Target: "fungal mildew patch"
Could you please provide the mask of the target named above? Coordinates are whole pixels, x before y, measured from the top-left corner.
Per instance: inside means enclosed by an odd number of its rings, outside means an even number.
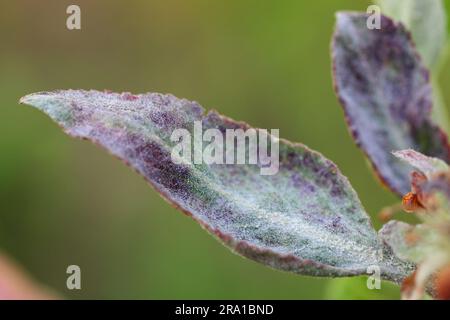
[[[280,166],[277,174],[269,176],[259,175],[259,167],[246,164],[240,165],[175,164],[169,155],[174,143],[170,138],[173,129],[182,128],[192,131],[194,122],[201,121],[205,130],[209,128],[216,128],[223,132],[228,129],[249,128],[247,124],[227,118],[215,112],[206,113],[198,103],[168,95],[153,93],[136,95],[94,91],[69,90],[33,94],[23,97],[21,102],[32,105],[45,112],[72,136],[88,139],[103,147],[135,169],[167,199],[183,211],[191,216],[210,232],[236,252],[272,267],[297,273],[324,276],[339,276],[365,274],[368,266],[379,265],[388,279],[399,279],[407,273],[409,266],[391,256],[386,256],[380,260],[382,246],[358,197],[348,181],[331,161],[301,144],[295,144],[281,139],[279,147]]]

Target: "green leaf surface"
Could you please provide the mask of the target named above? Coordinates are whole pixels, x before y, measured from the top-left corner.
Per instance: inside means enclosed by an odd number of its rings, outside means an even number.
[[[274,175],[261,175],[259,165],[214,165],[183,163],[177,164],[172,160],[171,151],[176,144],[171,138],[173,131],[182,128],[193,134],[195,120],[201,122],[203,131],[213,128],[223,133],[228,129],[250,129],[245,123],[236,122],[215,112],[205,113],[199,104],[172,96],[154,93],[136,95],[94,91],[69,90],[31,94],[21,99],[22,103],[31,105],[43,111],[59,124],[68,135],[90,140],[117,156],[137,171],[167,200],[194,219],[203,227],[235,252],[271,267],[296,273],[319,276],[347,276],[364,274],[368,266],[379,265],[385,278],[398,281],[408,273],[408,266],[390,255],[380,258],[380,252],[383,248],[355,192],[333,163],[318,153],[301,144],[294,144],[281,139],[279,147],[280,170]]]
[[[450,148],[446,135],[431,119],[432,96],[428,72],[419,59],[408,33],[402,25],[395,23],[385,16],[381,16],[381,29],[367,29],[368,14],[344,12],[337,15],[337,23],[332,48],[335,83],[336,90],[344,110],[349,129],[357,144],[368,157],[377,173],[385,184],[400,196],[410,191],[410,167],[393,156],[390,152],[394,150],[414,149],[426,155],[450,162]]]
[[[433,69],[438,62],[442,52],[447,43],[447,18],[444,4],[442,0],[378,0],[377,2],[380,6],[384,14],[398,21],[402,22],[411,33],[418,50],[424,61],[427,67]]]

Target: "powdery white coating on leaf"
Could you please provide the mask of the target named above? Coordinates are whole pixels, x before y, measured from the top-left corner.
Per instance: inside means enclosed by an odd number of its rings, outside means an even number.
[[[379,251],[382,247],[372,226],[356,194],[349,183],[332,162],[303,145],[280,140],[280,171],[274,176],[261,176],[258,165],[210,165],[174,164],[171,159],[171,149],[175,144],[170,139],[173,130],[183,128],[192,133],[194,121],[201,121],[204,129],[215,128],[224,133],[226,129],[249,128],[247,124],[236,122],[213,111],[205,115],[202,107],[196,103],[169,95],[153,93],[135,95],[93,91],[68,90],[32,94],[22,98],[21,102],[31,105],[43,111],[64,128],[69,135],[88,139],[103,147],[127,163],[143,176],[169,201],[196,220],[205,228],[237,253],[274,268],[304,274],[322,276],[342,276],[364,274],[369,265],[379,265],[385,278],[398,280],[406,274],[404,266],[394,259],[380,261]]]
[[[450,200],[450,168],[446,163],[439,159],[428,157],[413,150],[404,150],[393,152],[396,157],[402,160],[426,176],[425,180],[413,172],[411,176],[411,181],[412,187],[420,196],[422,201],[436,193],[440,193]]]
[[[332,46],[335,83],[336,90],[345,113],[348,126],[357,144],[368,157],[377,173],[386,185],[401,196],[408,192],[410,185],[409,176],[410,168],[391,154],[392,150],[414,149],[426,155],[450,162],[450,148],[445,133],[432,122],[430,117],[431,105],[431,90],[428,73],[422,64],[411,41],[409,33],[399,24],[384,16],[381,17],[381,29],[369,30],[366,25],[368,15],[361,13],[338,13],[336,29]]]
[[[393,155],[402,160],[414,168],[418,170],[424,174],[430,179],[433,175],[440,172],[450,170],[446,163],[439,159],[428,157],[420,153],[410,149],[406,150],[397,151],[393,152]]]

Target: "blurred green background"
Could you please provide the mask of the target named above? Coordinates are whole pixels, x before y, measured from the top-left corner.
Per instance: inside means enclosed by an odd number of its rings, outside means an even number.
[[[358,0],[283,1],[211,0],[120,1],[102,0],[28,0],[2,1],[0,10],[0,247],[26,268],[34,278],[70,298],[272,299],[398,297],[398,290],[386,285],[382,291],[368,292],[363,279],[349,280],[314,279],[273,270],[233,254],[199,227],[195,222],[171,207],[135,173],[102,150],[87,142],[71,139],[43,114],[32,108],[18,105],[19,98],[27,93],[62,88],[107,89],[139,93],[150,91],[168,93],[198,101],[207,109],[214,108],[226,115],[262,128],[279,128],[281,137],[302,142],[333,160],[349,178],[366,208],[374,218],[376,229],[381,226],[375,215],[382,207],[397,202],[396,198],[378,184],[369,170],[361,153],[350,138],[332,88],[329,50],[335,12],[339,10],[365,10],[370,2]],[[79,4],[82,12],[82,31],[66,30],[66,9],[69,4]],[[82,291],[66,290],[66,267],[72,264],[80,265],[82,272]],[[440,78],[441,85],[450,82],[450,63],[446,64]],[[450,89],[443,85],[446,101],[450,105]]]

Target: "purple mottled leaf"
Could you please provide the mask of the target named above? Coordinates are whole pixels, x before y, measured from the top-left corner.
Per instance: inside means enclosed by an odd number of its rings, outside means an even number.
[[[273,175],[261,175],[259,165],[210,165],[185,162],[178,164],[172,161],[171,152],[175,144],[170,137],[175,129],[183,128],[192,134],[195,121],[201,122],[203,131],[214,128],[223,133],[228,129],[249,129],[248,125],[234,121],[215,112],[204,113],[203,108],[197,103],[167,95],[153,93],[136,95],[105,92],[68,90],[32,94],[22,98],[21,102],[31,105],[45,112],[71,136],[88,139],[105,148],[128,164],[144,177],[165,198],[191,217],[235,252],[271,267],[303,274],[322,276],[345,276],[363,274],[368,266],[379,265],[385,278],[398,281],[407,273],[405,266],[394,258],[380,261],[381,244],[355,192],[347,180],[332,162],[303,145],[280,140],[279,149],[279,172]]]
[[[408,192],[410,185],[409,174],[410,168],[390,153],[394,150],[414,149],[426,155],[450,162],[450,148],[446,135],[431,119],[432,96],[428,72],[422,63],[411,41],[410,35],[401,24],[397,24],[385,16],[381,16],[381,28],[372,30],[367,27],[368,14],[358,13],[338,13],[333,45],[333,59],[335,83],[336,90],[344,110],[349,129],[357,144],[369,158],[376,172],[384,183],[400,196]]]
[[[414,263],[420,263],[428,252],[426,248],[428,242],[422,240],[426,239],[427,240],[433,236],[433,231],[426,225],[412,225],[399,221],[391,221],[386,224],[383,227],[379,232],[380,237],[385,245],[391,249],[397,257],[405,261],[408,261]],[[420,236],[422,237],[421,241],[408,241],[408,237],[417,238]]]

